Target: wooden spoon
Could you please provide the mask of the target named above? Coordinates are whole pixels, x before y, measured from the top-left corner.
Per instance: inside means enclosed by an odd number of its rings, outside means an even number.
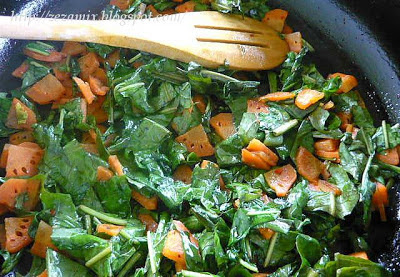
[[[184,62],[194,61],[206,67],[214,68],[228,63],[231,69],[250,70],[264,70],[274,68],[283,62],[289,49],[287,43],[281,39],[278,33],[261,22],[237,15],[227,15],[211,11],[206,11],[171,15],[149,19],[129,20],[72,20],[41,18],[11,17],[0,16],[0,37],[16,39],[66,41],[91,42],[126,48],[137,49]]]

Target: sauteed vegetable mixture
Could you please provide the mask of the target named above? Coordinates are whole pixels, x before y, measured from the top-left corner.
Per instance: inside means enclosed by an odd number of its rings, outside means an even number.
[[[382,266],[370,260],[367,229],[373,216],[387,221],[385,209],[389,202],[388,191],[399,173],[400,125],[391,126],[384,121],[375,125],[357,90],[357,78],[345,73],[332,73],[325,78],[309,60],[314,49],[285,22],[288,12],[270,8],[262,0],[234,1],[225,0],[195,1],[112,0],[104,12],[111,14],[160,15],[213,9],[226,13],[239,13],[261,20],[281,34],[292,50],[280,67],[267,72],[235,72],[229,69],[229,60],[223,68],[211,70],[194,63],[186,64],[141,52],[96,44],[64,43],[63,47],[41,42],[29,42],[24,49],[25,62],[12,74],[23,81],[20,88],[0,95],[0,136],[9,139],[3,148],[0,164],[5,170],[0,182],[0,237],[3,275],[32,260],[30,272],[18,272],[18,276],[165,276],[207,277],[214,276],[391,276]]]

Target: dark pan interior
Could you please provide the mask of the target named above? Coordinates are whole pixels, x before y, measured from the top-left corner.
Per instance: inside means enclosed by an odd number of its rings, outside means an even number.
[[[366,0],[269,0],[270,5],[282,7],[290,12],[289,23],[296,30],[302,31],[304,37],[315,47],[316,51],[313,55],[313,59],[324,74],[340,71],[353,74],[360,80],[360,91],[377,122],[385,118],[392,123],[400,122],[400,101],[399,52],[395,51],[393,34],[396,29],[396,20],[400,15],[400,0],[388,0],[382,1]],[[394,276],[400,276],[400,205],[400,186],[392,187],[391,196],[390,219],[389,223],[383,224],[377,221],[373,223],[369,231],[369,241],[376,258],[383,264],[394,272]],[[82,1],[70,0],[0,0],[0,14],[9,15],[13,11],[18,12],[22,10],[23,14],[38,15],[49,11],[54,14],[61,13],[96,13],[110,1],[106,0],[86,0]],[[21,49],[25,42],[19,41],[11,41],[0,39],[0,91],[7,91],[18,86],[18,81],[11,76],[11,72],[25,59],[21,54]]]

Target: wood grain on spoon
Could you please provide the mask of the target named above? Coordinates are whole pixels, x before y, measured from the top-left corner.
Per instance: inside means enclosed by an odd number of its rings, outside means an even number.
[[[250,70],[264,70],[276,67],[283,62],[289,49],[287,43],[281,39],[278,33],[261,22],[237,15],[227,15],[216,12],[208,11],[172,15],[149,19],[131,20],[99,20],[95,21],[73,20],[61,20],[42,18],[35,18],[30,21],[16,18],[0,16],[0,37],[17,39],[66,41],[93,42],[119,47],[130,48],[148,52],[184,62],[194,61],[206,67],[214,68],[228,63],[231,69]]]

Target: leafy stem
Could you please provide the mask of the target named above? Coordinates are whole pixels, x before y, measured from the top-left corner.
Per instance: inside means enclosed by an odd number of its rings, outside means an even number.
[[[82,211],[89,215],[97,217],[97,218],[110,223],[123,226],[127,225],[127,220],[122,219],[114,217],[112,217],[108,215],[94,210],[84,205],[80,205],[79,208]]]

